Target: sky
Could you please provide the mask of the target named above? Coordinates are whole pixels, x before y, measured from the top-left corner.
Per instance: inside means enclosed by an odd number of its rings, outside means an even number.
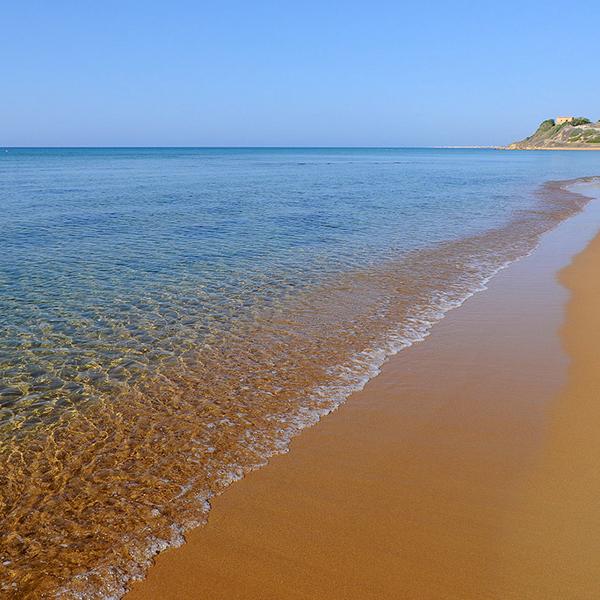
[[[376,1],[181,1],[6,0],[0,8],[0,146],[408,146],[504,144],[527,136],[543,119],[561,114],[600,118],[600,2],[575,0],[570,2],[511,0],[386,2]]]

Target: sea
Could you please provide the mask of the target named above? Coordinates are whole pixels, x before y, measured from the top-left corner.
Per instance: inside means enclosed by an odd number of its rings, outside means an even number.
[[[442,316],[480,290],[501,269],[533,251],[541,235],[582,208],[588,199],[559,182],[600,175],[600,153],[406,148],[119,148],[49,149],[0,148],[0,590],[1,598],[120,598],[131,580],[142,578],[153,557],[163,549],[183,543],[185,531],[203,524],[209,515],[211,498],[277,453],[286,452],[291,438],[335,409],[377,373],[388,357],[425,338]]]

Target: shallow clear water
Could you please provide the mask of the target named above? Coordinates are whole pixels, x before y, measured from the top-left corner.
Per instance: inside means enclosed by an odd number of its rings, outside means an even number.
[[[292,435],[333,408],[377,371],[385,357],[424,335],[446,310],[461,303],[501,267],[531,250],[540,234],[579,208],[585,199],[543,182],[599,174],[600,154],[589,152],[508,152],[487,150],[371,149],[132,149],[42,150],[13,149],[0,153],[0,221],[2,228],[0,268],[0,590],[9,597],[102,597],[122,594],[128,578],[141,576],[154,552],[181,541],[181,532],[204,521],[210,496],[284,448]]]

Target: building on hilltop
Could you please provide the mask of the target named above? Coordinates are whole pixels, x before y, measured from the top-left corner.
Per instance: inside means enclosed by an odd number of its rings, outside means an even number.
[[[556,125],[560,125],[564,123],[568,123],[573,121],[576,118],[572,116],[560,116],[555,119],[555,121]]]

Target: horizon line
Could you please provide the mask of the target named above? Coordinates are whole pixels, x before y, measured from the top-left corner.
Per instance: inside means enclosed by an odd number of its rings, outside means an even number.
[[[420,146],[410,145],[406,146],[370,145],[318,145],[314,146],[310,145],[220,145],[208,145],[204,146],[188,145],[150,145],[146,146],[132,145],[89,145],[57,146],[53,145],[45,146],[28,146],[15,145],[11,146],[0,146],[0,148],[6,150],[17,149],[498,149],[503,147],[499,145],[427,145]]]

